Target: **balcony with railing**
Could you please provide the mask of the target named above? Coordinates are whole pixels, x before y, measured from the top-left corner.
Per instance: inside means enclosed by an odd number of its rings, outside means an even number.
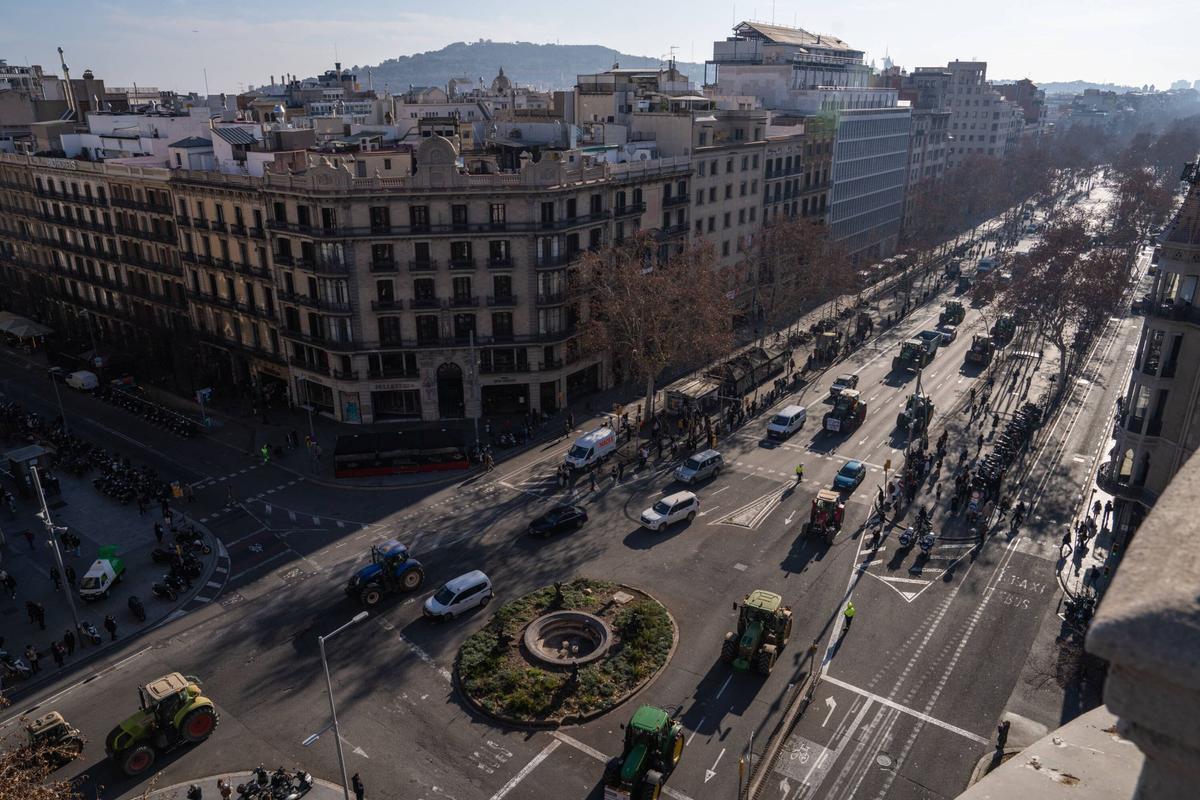
[[[165,215],[170,215],[174,213],[173,210],[169,204],[163,204],[151,203],[120,197],[114,195],[110,200],[112,206]]]
[[[516,294],[509,294],[505,295],[487,296],[487,305],[490,307],[513,307],[518,305],[518,299]]]
[[[513,265],[513,261],[511,257],[490,257],[487,262],[488,268],[495,269],[510,269]]]
[[[479,306],[479,296],[455,295],[449,299],[447,305],[451,308],[470,308]]]
[[[461,258],[450,258],[449,263],[450,269],[455,270],[474,270],[476,266],[475,258],[469,257],[463,257]]]
[[[617,217],[624,217],[644,213],[646,209],[646,202],[638,202],[615,207],[612,214]]]
[[[318,307],[318,303],[317,299],[306,294],[295,292],[291,292],[284,290],[277,290],[276,294],[279,301],[282,302],[314,308]]]
[[[329,377],[331,372],[328,364],[322,364],[315,362],[301,360],[295,356],[289,357],[289,364],[293,367],[310,372]]]
[[[419,310],[436,309],[441,308],[441,301],[435,297],[430,296],[428,297],[415,297],[408,301],[410,309],[415,310]]]
[[[375,300],[371,301],[370,306],[373,311],[380,312],[396,312],[402,310],[403,306],[403,301],[398,299],[390,300]]]
[[[398,271],[398,262],[394,259],[372,259],[368,266],[371,273],[394,272]]]
[[[437,259],[427,259],[425,260],[409,260],[408,264],[410,272],[426,272],[435,271],[439,265]]]

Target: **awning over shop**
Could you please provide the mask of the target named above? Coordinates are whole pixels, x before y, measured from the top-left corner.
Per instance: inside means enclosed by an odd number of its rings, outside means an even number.
[[[44,336],[52,332],[51,328],[10,312],[0,312],[0,331],[16,337],[22,339]]]

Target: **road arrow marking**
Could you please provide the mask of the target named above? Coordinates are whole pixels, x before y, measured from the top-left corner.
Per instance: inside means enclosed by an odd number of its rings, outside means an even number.
[[[355,746],[352,752],[355,754],[365,758],[370,758],[366,753],[360,746]]]
[[[698,516],[702,517],[707,515],[715,511],[721,507],[718,505],[711,508],[705,511],[699,512]]]
[[[825,727],[829,721],[837,706],[837,702],[833,696],[827,696],[824,702],[829,709],[821,727]]]
[[[790,791],[790,784],[786,777],[780,780],[779,787],[781,792],[781,796],[785,798],[789,795]]]
[[[723,756],[726,750],[723,748],[714,762],[712,768],[706,769],[704,782],[707,783],[715,776],[717,765]]]
[[[796,514],[794,509],[785,519],[785,525],[790,525],[792,522]]]

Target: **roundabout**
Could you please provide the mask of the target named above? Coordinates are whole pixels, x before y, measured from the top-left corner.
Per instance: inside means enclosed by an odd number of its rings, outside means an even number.
[[[486,626],[465,641],[456,659],[456,679],[463,696],[476,710],[508,724],[550,726],[589,719],[613,709],[652,680],[669,661],[677,639],[677,629],[665,607],[646,593],[632,587],[604,581],[579,578],[539,589],[498,608]]]

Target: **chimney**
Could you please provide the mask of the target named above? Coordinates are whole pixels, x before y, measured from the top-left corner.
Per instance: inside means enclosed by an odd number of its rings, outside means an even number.
[[[273,86],[275,85],[275,76],[272,74],[270,77],[270,85]]]

